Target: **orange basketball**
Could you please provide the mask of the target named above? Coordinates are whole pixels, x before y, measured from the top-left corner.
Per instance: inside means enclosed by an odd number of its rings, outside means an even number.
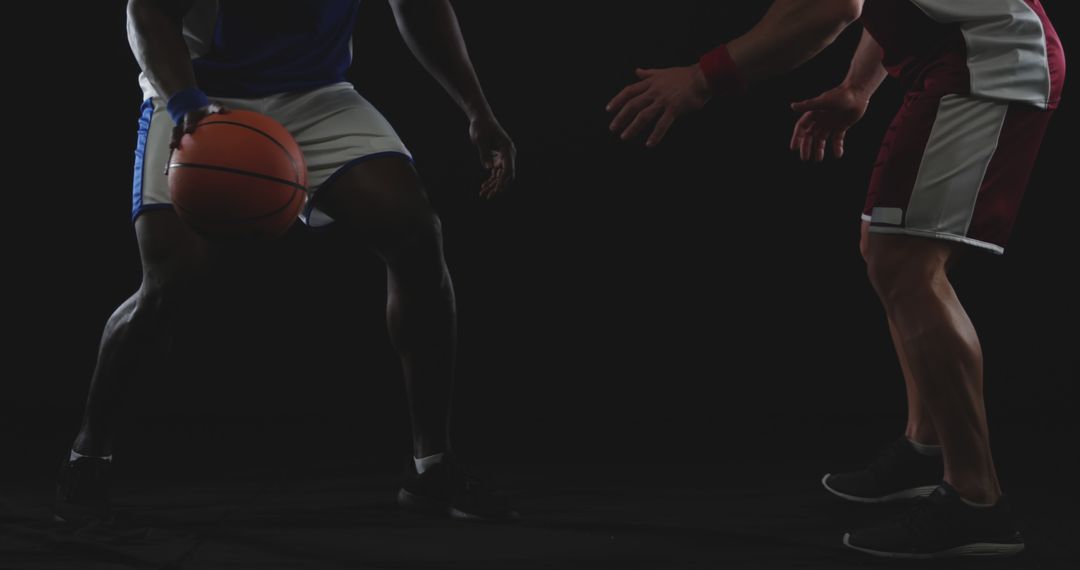
[[[305,201],[307,178],[307,169],[298,145],[287,130],[273,119],[255,112],[232,110],[226,113],[209,115],[199,123],[193,133],[185,135],[169,161],[168,179],[171,199],[177,214],[199,233],[210,239],[274,238],[284,234],[293,224]]]

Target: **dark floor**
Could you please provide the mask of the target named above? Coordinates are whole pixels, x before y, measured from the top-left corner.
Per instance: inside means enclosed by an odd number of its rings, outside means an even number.
[[[395,479],[391,473],[352,459],[315,463],[280,457],[255,469],[230,468],[227,472],[189,467],[180,477],[166,477],[145,472],[119,482],[115,498],[120,518],[116,528],[59,529],[49,522],[49,481],[4,482],[0,542],[0,569],[253,568],[438,568],[442,569],[593,568],[966,568],[1076,568],[1076,508],[1049,488],[1031,484],[1012,489],[1012,498],[1021,515],[1029,547],[1025,554],[1009,561],[928,563],[882,562],[840,549],[840,535],[845,529],[894,513],[895,509],[847,505],[827,495],[817,482],[826,465],[812,460],[765,462],[745,460],[725,465],[577,466],[532,467],[520,465],[489,468],[523,512],[523,522],[507,526],[462,523],[401,513],[394,507]]]

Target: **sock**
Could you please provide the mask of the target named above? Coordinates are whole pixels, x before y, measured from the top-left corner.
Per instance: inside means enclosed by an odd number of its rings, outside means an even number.
[[[442,462],[445,454],[443,453],[439,453],[420,458],[414,458],[415,466],[418,474],[422,474],[428,469]]]
[[[79,453],[72,449],[69,455],[69,461],[74,461],[80,458],[86,457],[93,458],[102,459],[108,462],[112,461],[113,456],[112,454],[105,456],[98,456],[84,455]]]
[[[909,443],[911,444],[915,451],[921,455],[928,456],[942,456],[942,445],[929,445],[920,443],[908,438]]]

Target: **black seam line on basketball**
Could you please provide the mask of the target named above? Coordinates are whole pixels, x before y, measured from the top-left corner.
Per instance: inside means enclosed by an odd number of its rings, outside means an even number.
[[[278,140],[268,133],[258,128],[242,123],[234,121],[228,121],[215,119],[208,121],[202,121],[196,125],[196,130],[199,126],[219,124],[225,124],[237,126],[248,129],[261,135],[268,139],[281,150],[283,151],[290,162],[296,175],[296,183],[299,184],[300,172],[298,165],[289,151]]]
[[[223,225],[247,223],[262,220],[276,215],[288,208],[297,196],[297,189],[294,188],[288,201],[280,207],[268,213],[253,217],[234,220],[223,220],[205,219],[195,212],[174,201],[173,205],[188,213],[199,220],[200,223],[221,224]]]
[[[221,166],[196,163],[170,163],[169,168],[193,168],[220,171],[240,175],[247,176],[283,184],[306,192],[307,188],[299,184],[280,178],[258,173],[254,173],[249,171]]]

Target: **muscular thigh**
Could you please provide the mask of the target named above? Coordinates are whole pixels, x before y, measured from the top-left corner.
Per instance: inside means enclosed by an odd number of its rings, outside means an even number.
[[[351,166],[317,194],[317,206],[348,230],[369,238],[377,245],[399,241],[423,231],[437,230],[437,219],[422,186],[418,175],[410,162],[402,157],[388,156],[371,159]]]

